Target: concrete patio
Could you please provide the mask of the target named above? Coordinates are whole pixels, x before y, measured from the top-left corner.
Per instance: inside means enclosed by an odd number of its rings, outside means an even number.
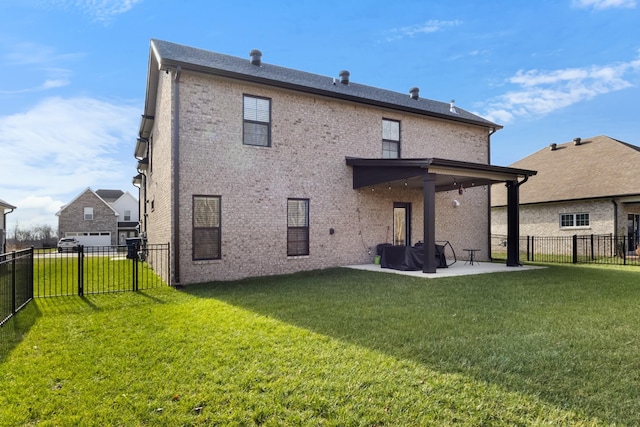
[[[504,272],[518,272],[536,269],[545,268],[545,267],[527,265],[519,267],[508,267],[505,263],[481,262],[476,262],[472,265],[462,260],[455,263],[447,268],[438,268],[436,273],[424,273],[421,271],[403,271],[381,267],[380,265],[372,264],[357,265],[345,266],[349,268],[361,270],[378,272],[433,279],[444,277],[472,275],[480,274]]]

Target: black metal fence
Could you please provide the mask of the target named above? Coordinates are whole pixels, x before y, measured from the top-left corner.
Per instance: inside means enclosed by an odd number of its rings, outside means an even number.
[[[55,249],[34,249],[34,297],[41,297],[95,294],[143,290],[167,285],[169,281],[169,244],[147,244],[141,248],[129,246],[81,246],[77,251],[59,252]]]
[[[521,261],[561,263],[575,263],[631,265],[640,265],[640,257],[635,245],[631,242],[627,236],[603,235],[577,235],[557,237],[553,236],[521,236],[519,240],[520,256]],[[506,259],[506,236],[500,235],[492,235],[491,243],[492,257],[496,259]]]
[[[0,328],[19,311],[27,305],[33,298],[33,271],[34,250],[32,248],[4,254],[0,254]]]

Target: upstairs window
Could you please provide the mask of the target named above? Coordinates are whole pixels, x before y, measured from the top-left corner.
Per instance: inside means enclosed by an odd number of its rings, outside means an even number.
[[[129,210],[125,210],[124,213],[124,221],[131,221],[131,211]]]
[[[383,119],[382,122],[382,158],[400,158],[400,122],[395,120]]]
[[[266,98],[261,98],[245,95],[243,102],[243,144],[247,145],[269,147],[271,143],[270,133],[271,127],[270,113],[271,107],[271,100]]]
[[[567,228],[590,227],[590,218],[588,213],[572,213],[568,214],[560,214],[560,228]]]
[[[296,256],[309,255],[309,199],[288,199],[287,210],[287,256]]]
[[[84,210],[84,220],[93,220],[94,218],[93,211],[93,207],[85,207]]]
[[[209,260],[221,258],[221,198],[218,196],[193,196],[193,223],[192,227],[193,243],[193,247],[192,256],[193,260]]]

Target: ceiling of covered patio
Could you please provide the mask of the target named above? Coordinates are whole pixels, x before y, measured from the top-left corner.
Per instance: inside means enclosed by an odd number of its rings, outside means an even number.
[[[467,188],[524,179],[536,174],[536,171],[436,158],[404,159],[371,159],[347,157],[345,163],[353,168],[353,189],[383,185],[387,185],[391,187],[422,188],[424,177],[428,174],[435,174],[435,192],[450,191],[460,189],[460,187]]]

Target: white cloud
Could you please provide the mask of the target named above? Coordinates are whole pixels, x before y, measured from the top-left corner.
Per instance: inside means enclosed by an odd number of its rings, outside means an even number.
[[[424,23],[412,26],[408,26],[390,30],[389,32],[392,36],[386,37],[388,41],[398,40],[404,37],[413,37],[417,35],[437,32],[452,27],[457,26],[462,24],[462,21],[456,20],[445,21],[435,20],[429,20]]]
[[[71,83],[72,70],[58,65],[83,57],[83,54],[60,54],[52,47],[35,43],[24,42],[13,45],[6,45],[7,51],[0,58],[4,64],[6,73],[16,73],[19,77],[8,80],[15,86],[15,81],[22,81],[23,75],[37,74],[38,84],[26,83],[27,87],[7,89],[0,88],[0,94],[16,94],[43,91],[66,86]]]
[[[90,16],[97,21],[106,22],[119,15],[127,12],[133,8],[136,4],[141,2],[143,0],[45,0],[50,4],[67,9],[75,8]]]
[[[586,8],[600,9],[619,8],[623,8],[632,9],[636,7],[636,0],[573,0],[573,6],[577,7]]]
[[[99,21],[106,21],[116,16],[127,12],[133,8],[135,4],[140,2],[142,0],[76,0],[75,2],[76,6]]]
[[[603,66],[594,66],[582,68],[573,68],[545,71],[537,70],[519,71],[505,83],[518,87],[490,101],[486,108],[487,112],[482,115],[490,120],[507,123],[517,117],[536,116],[541,116],[576,103],[592,99],[597,96],[634,86],[626,78],[628,74],[640,73],[640,57],[632,61]]]
[[[3,55],[3,61],[5,65],[19,66],[26,65],[37,65],[44,66],[52,64],[75,59],[83,57],[83,54],[59,54],[56,49],[50,46],[31,42],[21,42],[10,45],[6,43],[6,48],[11,50]]]
[[[55,212],[85,188],[117,188],[126,191],[131,190],[131,177],[136,174],[132,150],[137,131],[140,108],[127,103],[117,104],[90,98],[55,98],[46,98],[28,111],[0,117],[0,169],[4,178],[0,181],[0,194],[4,200],[18,207],[14,213],[7,217],[8,221],[31,222],[33,218],[47,217],[55,223]]]
[[[67,79],[48,79],[41,84],[35,87],[13,90],[0,90],[0,94],[4,95],[43,91],[51,89],[58,88],[69,85],[71,82]]]

